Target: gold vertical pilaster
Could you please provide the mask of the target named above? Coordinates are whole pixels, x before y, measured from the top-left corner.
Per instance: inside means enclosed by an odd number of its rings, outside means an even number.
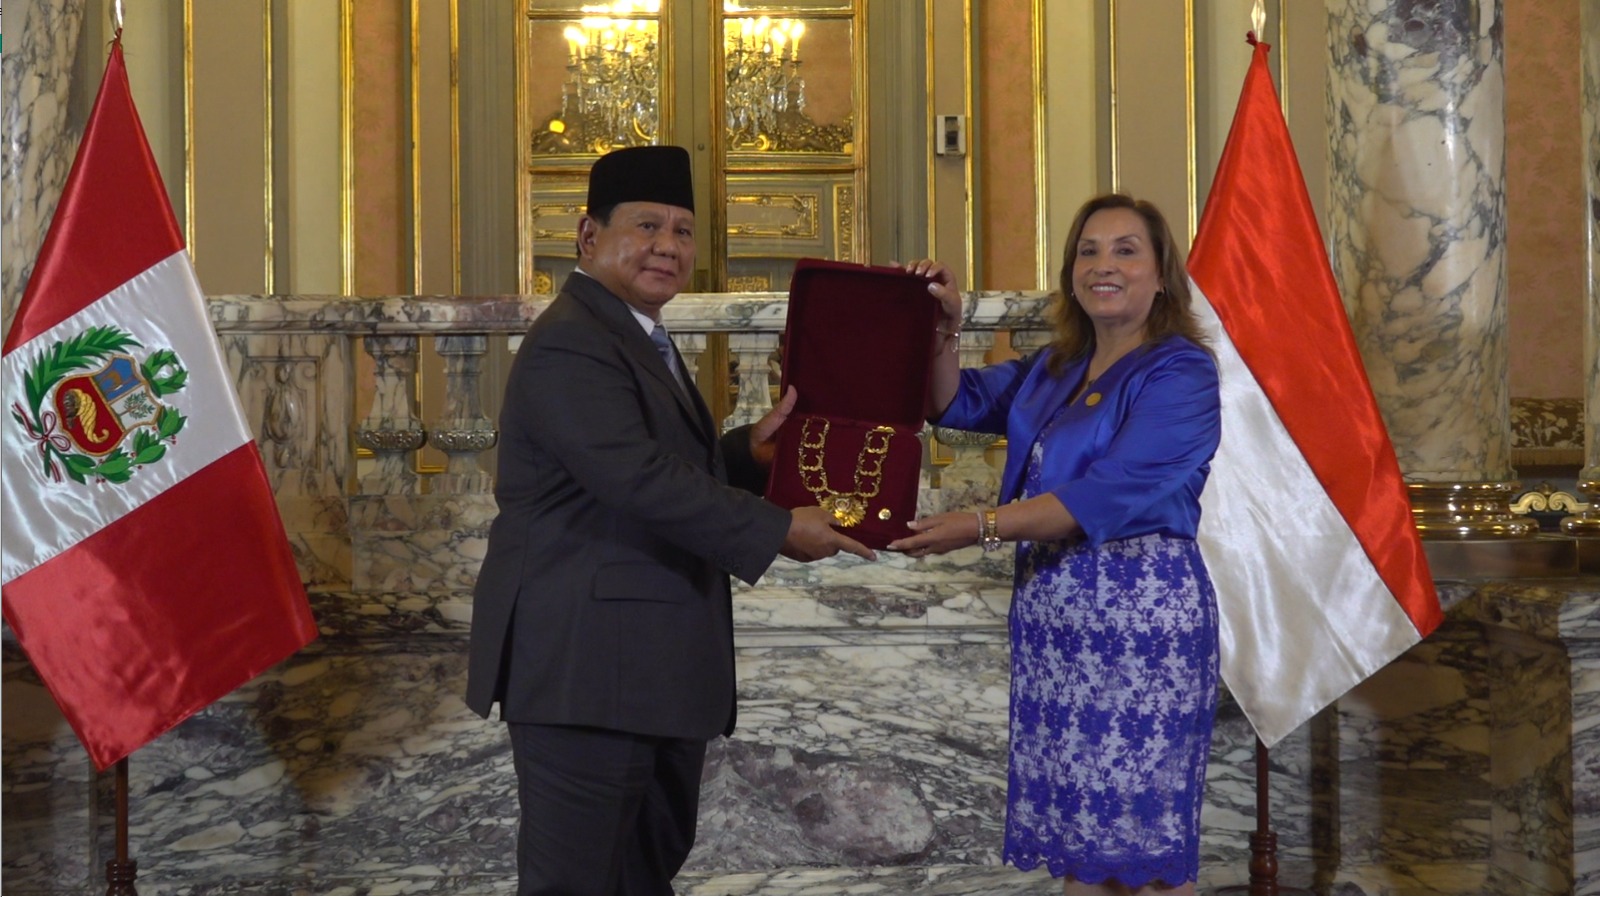
[[[976,212],[975,172],[976,158],[979,152],[977,141],[972,139],[973,87],[975,80],[973,66],[973,51],[974,33],[972,0],[963,0],[963,112],[968,122],[968,150],[964,158],[964,190],[966,198],[964,213],[965,231],[966,273],[964,290],[976,290],[978,257],[975,220]]]
[[[1194,0],[1185,0],[1184,8],[1185,102],[1185,148],[1188,245],[1192,245],[1198,223],[1196,90],[1194,8]]]
[[[1036,213],[1035,232],[1035,255],[1036,285],[1042,289],[1048,289],[1049,282],[1048,261],[1050,257],[1049,236],[1049,178],[1049,143],[1046,125],[1047,62],[1044,51],[1044,25],[1045,17],[1044,0],[1032,0],[1030,19],[1030,40],[1034,103],[1033,111]]]
[[[1119,60],[1118,51],[1117,0],[1108,0],[1107,5],[1109,94],[1109,151],[1111,192],[1121,192],[1118,90],[1118,74]]]
[[[1280,103],[1285,122],[1289,120],[1289,56],[1287,19],[1289,4],[1282,0],[1278,0],[1278,30],[1277,39]]]
[[[866,65],[869,24],[864,10],[865,0],[855,0],[852,6],[853,57],[855,73],[852,104],[857,125],[857,137],[854,141],[855,166],[854,179],[856,187],[852,197],[852,203],[869,204],[871,195],[870,161],[871,142],[867,137],[870,131],[870,66]],[[853,204],[850,210],[851,221],[856,221],[848,260],[866,262],[871,259],[871,230]]]
[[[262,0],[264,28],[264,127],[263,148],[264,170],[264,271],[263,280],[264,292],[269,295],[276,293],[275,277],[274,160],[273,52],[272,0]]]
[[[340,196],[341,288],[346,296],[355,294],[354,173],[354,118],[355,90],[354,79],[353,0],[340,0],[340,155],[341,177]]]
[[[421,67],[420,63],[421,43],[420,0],[411,0],[409,29],[410,57],[408,88],[410,112],[411,218],[413,261],[413,275],[412,292],[417,293],[422,291],[424,254],[423,247],[422,170],[422,146],[420,92]]]
[[[517,280],[519,293],[528,294],[533,293],[533,275],[534,259],[532,230],[530,225],[532,179],[528,143],[525,137],[532,130],[526,105],[522,99],[531,63],[527,58],[528,52],[525,34],[531,16],[521,11],[516,17],[514,67],[515,93],[518,97],[515,107],[514,125],[516,178],[515,206],[517,242]]]
[[[458,295],[461,291],[461,223],[460,168],[460,103],[459,0],[449,0],[449,32],[450,118],[451,236],[452,292]]]
[[[192,265],[197,256],[194,227],[195,215],[195,186],[196,180],[194,146],[194,102],[193,13],[192,0],[184,0],[183,11],[183,105],[184,127],[184,171],[185,185],[184,196],[185,218],[184,225],[185,239]]]
[[[934,122],[935,112],[934,98],[935,92],[934,73],[935,45],[933,24],[935,20],[935,0],[924,0],[924,41],[923,56],[927,63],[924,67],[924,99],[925,152],[923,162],[927,174],[925,178],[927,221],[926,243],[930,256],[936,252],[937,242],[937,180],[934,174],[934,159],[933,148],[935,144]]]
[[[706,22],[707,47],[711,49],[712,64],[707,76],[709,82],[711,99],[710,145],[711,193],[714,213],[711,220],[715,226],[709,227],[709,282],[705,288],[711,290],[726,289],[728,238],[724,222],[728,205],[727,192],[726,100],[726,75],[727,67],[723,8],[721,4],[707,4],[714,7]],[[721,358],[715,358],[719,372],[724,364]],[[725,341],[718,345],[725,351]]]

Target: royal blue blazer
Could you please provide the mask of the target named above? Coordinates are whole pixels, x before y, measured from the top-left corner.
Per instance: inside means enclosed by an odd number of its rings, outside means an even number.
[[[1113,364],[1076,401],[1067,406],[1074,388],[1083,381],[1090,355],[1068,361],[1060,377],[1048,373],[1049,347],[1027,357],[982,368],[963,369],[957,394],[935,424],[951,428],[1006,435],[1008,448],[1000,495],[1002,504],[1021,497],[1029,453],[1058,410],[1066,407],[1041,444],[1041,490],[1055,495],[1077,520],[1090,544],[1155,533],[1194,539],[1201,514],[1199,501],[1220,436],[1220,404],[1217,369],[1211,354],[1183,337],[1171,336],[1132,351]]]

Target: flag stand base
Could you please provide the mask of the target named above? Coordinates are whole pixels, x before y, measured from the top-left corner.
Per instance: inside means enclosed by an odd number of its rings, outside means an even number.
[[[135,884],[137,863],[129,858],[128,818],[129,812],[128,758],[124,757],[115,765],[115,859],[106,862],[107,895],[137,895]]]
[[[137,871],[137,863],[133,861],[122,861],[112,860],[106,862],[106,876],[107,886],[106,895],[136,895],[137,891],[134,885]]]

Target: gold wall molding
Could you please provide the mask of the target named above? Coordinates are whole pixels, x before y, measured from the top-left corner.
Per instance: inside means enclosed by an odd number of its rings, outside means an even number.
[[[1520,485],[1515,482],[1464,482],[1460,483],[1408,483],[1414,522],[1422,538],[1432,540],[1476,540],[1523,539],[1538,535],[1538,522],[1512,512],[1510,500]]]

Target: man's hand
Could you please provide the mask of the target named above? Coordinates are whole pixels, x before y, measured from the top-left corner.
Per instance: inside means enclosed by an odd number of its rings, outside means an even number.
[[[757,422],[751,426],[749,432],[752,458],[764,469],[771,467],[775,454],[777,432],[792,412],[797,402],[797,392],[794,386],[790,386],[777,404]]]
[[[819,506],[806,506],[793,509],[790,527],[781,551],[784,556],[797,561],[808,562],[830,557],[842,551],[856,555],[868,560],[876,560],[876,555],[872,550],[834,529],[834,519],[831,512]]]

